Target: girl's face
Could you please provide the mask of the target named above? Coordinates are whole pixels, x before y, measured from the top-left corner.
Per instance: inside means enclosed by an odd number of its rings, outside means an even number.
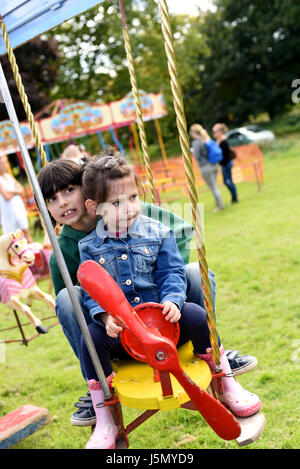
[[[191,137],[195,139],[200,138],[198,134],[194,131],[192,130],[190,130],[190,133]]]
[[[69,185],[64,190],[56,192],[55,194],[46,200],[47,207],[51,215],[57,223],[71,226],[80,231],[90,231],[95,226],[96,220],[96,216],[87,212],[84,201],[81,186],[75,185]]]
[[[216,140],[220,139],[223,135],[223,133],[219,126],[214,126],[212,130],[213,135]]]
[[[98,205],[96,212],[97,214],[102,216],[104,223],[107,227],[108,232],[113,233],[125,233],[135,220],[139,216],[141,212],[140,202],[136,183],[133,175],[132,175],[119,179],[109,181],[109,188],[106,202]]]

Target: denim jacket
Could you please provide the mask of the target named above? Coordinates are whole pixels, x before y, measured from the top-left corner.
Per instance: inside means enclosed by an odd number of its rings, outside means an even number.
[[[113,278],[122,290],[128,301],[133,307],[145,302],[156,302],[161,303],[167,300],[174,302],[181,309],[186,298],[186,281],[185,266],[177,246],[173,231],[158,221],[140,215],[129,228],[128,233],[118,238],[111,238],[104,228],[103,220],[100,219],[95,230],[79,242],[80,261],[93,260],[100,263]],[[92,319],[97,313],[104,312],[103,308],[85,293],[84,298],[84,305],[90,312]]]

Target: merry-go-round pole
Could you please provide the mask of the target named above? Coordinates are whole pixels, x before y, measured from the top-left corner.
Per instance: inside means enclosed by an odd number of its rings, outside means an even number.
[[[88,328],[86,321],[75,293],[72,281],[54,231],[46,205],[35,172],[31,159],[24,141],[14,106],[6,80],[1,63],[0,64],[0,99],[5,105],[16,136],[25,166],[27,175],[29,179],[33,189],[37,204],[43,218],[48,235],[52,245],[55,256],[72,303],[77,320],[94,366],[100,383],[104,392],[105,398],[111,398],[111,392],[105,378],[103,370]]]

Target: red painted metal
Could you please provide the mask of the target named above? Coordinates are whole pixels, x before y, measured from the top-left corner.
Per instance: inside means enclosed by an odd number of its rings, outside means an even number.
[[[159,372],[159,376],[161,384],[163,397],[169,397],[173,396],[173,390],[170,375],[168,371],[164,371],[160,370]]]
[[[0,418],[0,449],[6,449],[17,444],[17,443],[49,423],[50,416],[48,410],[45,408],[41,408],[30,405],[24,405]]]
[[[134,309],[137,314],[150,331],[169,339],[177,346],[180,334],[179,323],[171,323],[170,321],[166,321],[162,313],[163,305],[156,303],[144,303],[135,307]],[[120,334],[120,339],[123,346],[128,353],[134,358],[140,361],[147,361],[143,346],[141,342],[131,330],[124,328]]]
[[[130,423],[127,425],[126,429],[126,433],[127,435],[147,420],[153,415],[157,413],[159,410],[160,409],[155,409],[153,410],[148,410],[144,412]]]
[[[141,343],[148,363],[155,369],[172,373],[184,389],[191,399],[202,416],[215,432],[222,438],[226,440],[236,439],[241,434],[241,429],[238,421],[224,406],[196,384],[184,373],[179,362],[176,347],[172,341],[157,334],[155,330],[150,331],[135,311],[128,302],[122,291],[117,284],[107,272],[95,261],[90,260],[84,262],[78,270],[78,279],[81,285],[93,299],[127,329],[130,329]]]

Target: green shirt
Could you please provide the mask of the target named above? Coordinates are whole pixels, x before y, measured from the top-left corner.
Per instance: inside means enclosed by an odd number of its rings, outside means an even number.
[[[146,203],[141,203],[143,215],[150,217],[161,222],[173,230],[179,250],[186,265],[189,261],[190,251],[190,242],[193,237],[193,227],[184,221],[183,219],[171,212],[158,206]],[[76,230],[65,224],[62,230],[58,237],[58,241],[74,286],[77,284],[77,272],[80,261],[78,242],[89,233]],[[66,288],[53,251],[50,258],[50,264],[51,276],[56,296],[62,288]]]

